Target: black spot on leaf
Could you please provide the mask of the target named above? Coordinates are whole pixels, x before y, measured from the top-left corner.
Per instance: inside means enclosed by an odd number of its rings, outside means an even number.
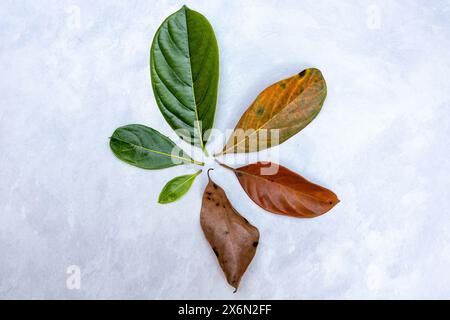
[[[262,116],[265,110],[264,106],[260,106],[256,111],[256,115],[258,116]]]

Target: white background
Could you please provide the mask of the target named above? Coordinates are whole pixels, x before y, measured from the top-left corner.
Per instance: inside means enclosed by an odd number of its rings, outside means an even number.
[[[327,215],[313,220],[302,220],[268,214],[249,200],[232,174],[218,167],[211,175],[225,189],[235,208],[260,229],[262,242],[237,294],[228,286],[199,225],[200,198],[207,181],[205,174],[198,178],[188,195],[172,205],[157,205],[158,192],[170,178],[198,170],[197,166],[183,166],[157,171],[140,170],[117,160],[109,149],[108,138],[117,126],[133,123],[146,124],[173,138],[173,133],[160,114],[150,86],[149,49],[154,34],[161,22],[184,3],[177,1],[25,1],[3,0],[0,9],[0,298],[232,298],[450,298],[449,136],[450,132],[450,1],[317,1],[187,1],[186,5],[206,15],[215,29],[220,49],[221,77],[215,127],[221,130],[231,129],[262,88],[311,66],[322,69],[330,92],[321,113],[311,125],[277,149],[280,163],[337,193],[342,202]],[[72,264],[81,267],[81,290],[68,290],[66,269]],[[211,152],[221,149],[222,140],[207,144]]]

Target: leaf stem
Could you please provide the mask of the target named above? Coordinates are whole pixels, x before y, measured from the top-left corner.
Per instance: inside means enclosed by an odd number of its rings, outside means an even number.
[[[218,164],[225,168],[230,170],[234,172],[236,172],[236,169],[233,168],[223,163],[222,163],[216,159],[214,159]]]
[[[191,159],[192,161],[191,160],[192,163],[200,166],[204,166],[206,164],[204,162],[200,162],[193,159]]]
[[[205,145],[204,144],[202,149],[206,157],[209,157],[209,154],[207,150]]]
[[[210,175],[210,171],[213,171],[214,169],[215,168],[210,168],[209,170],[208,168],[207,175],[209,180],[211,180]]]

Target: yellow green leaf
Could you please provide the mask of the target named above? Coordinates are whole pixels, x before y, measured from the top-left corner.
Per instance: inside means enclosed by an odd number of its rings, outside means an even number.
[[[258,151],[275,146],[282,143],[287,140],[307,126],[319,113],[327,95],[327,89],[325,80],[320,70],[314,68],[310,68],[303,71],[296,75],[276,83],[265,89],[256,99],[242,116],[227,143],[220,154],[241,153],[245,153]]]

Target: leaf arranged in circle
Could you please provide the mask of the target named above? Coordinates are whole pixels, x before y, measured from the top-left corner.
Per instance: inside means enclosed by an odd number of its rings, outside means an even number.
[[[325,188],[311,182],[307,180],[298,174],[278,164],[272,163],[263,163],[259,162],[235,169],[223,164],[222,165],[235,173],[241,185],[251,200],[267,211],[278,214],[301,218],[313,218],[325,214],[340,202],[335,193]]]
[[[217,99],[219,72],[219,57],[217,41],[213,30],[207,19],[199,13],[183,6],[180,10],[168,17],[162,24],[155,35],[151,50],[150,63],[152,86],[157,103],[162,114],[171,127],[185,140],[205,150],[207,139],[205,132],[213,127]]]
[[[194,174],[186,175],[179,176],[174,178],[167,183],[162,190],[159,196],[158,202],[161,204],[166,204],[171,203],[176,201],[182,197],[188,192],[192,185],[195,179],[203,170],[200,170]]]
[[[164,118],[182,139],[200,148],[207,154],[205,146],[209,138],[207,133],[213,126],[218,94],[219,66],[218,46],[214,32],[208,20],[199,13],[184,6],[161,23],[153,40],[150,55],[150,72],[153,91],[158,106]],[[302,130],[318,115],[326,98],[327,88],[325,80],[320,70],[311,67],[296,75],[276,83],[263,90],[242,116],[227,143],[219,154],[256,152],[281,144]],[[272,163],[257,162],[237,169],[221,164],[235,173],[241,185],[249,197],[262,208],[273,213],[301,218],[312,218],[324,214],[333,208],[340,201],[333,192],[310,181],[282,166]],[[202,229],[215,254],[229,284],[237,290],[242,277],[255,256],[260,237],[259,231],[235,210],[223,189],[211,180],[208,170],[209,181],[203,195],[200,219]],[[117,128],[110,139],[110,148],[118,158],[134,166],[146,169],[160,169],[188,163],[205,164],[194,160],[171,140],[157,131],[143,125],[134,124]],[[167,182],[159,196],[158,203],[165,204],[174,202],[186,194],[201,171],[176,177]]]
[[[241,153],[245,153],[258,151],[275,146],[284,142],[307,126],[317,115],[320,111],[327,95],[327,89],[325,80],[320,70],[312,68],[305,70],[294,76],[276,83],[270,86],[260,93],[256,99],[242,116],[225,146],[220,154]]]
[[[119,159],[137,167],[145,169],[160,169],[188,163],[194,163],[200,165],[204,164],[196,161],[191,158],[171,140],[157,131],[147,126],[136,124],[132,124],[121,127],[115,130],[110,139],[110,147],[113,152]]]
[[[229,284],[237,290],[242,277],[254,257],[259,241],[259,232],[257,228],[252,225],[236,211],[228,199],[223,189],[215,183],[209,177],[209,182],[204,192],[203,197],[200,219],[202,229],[216,256]]]

